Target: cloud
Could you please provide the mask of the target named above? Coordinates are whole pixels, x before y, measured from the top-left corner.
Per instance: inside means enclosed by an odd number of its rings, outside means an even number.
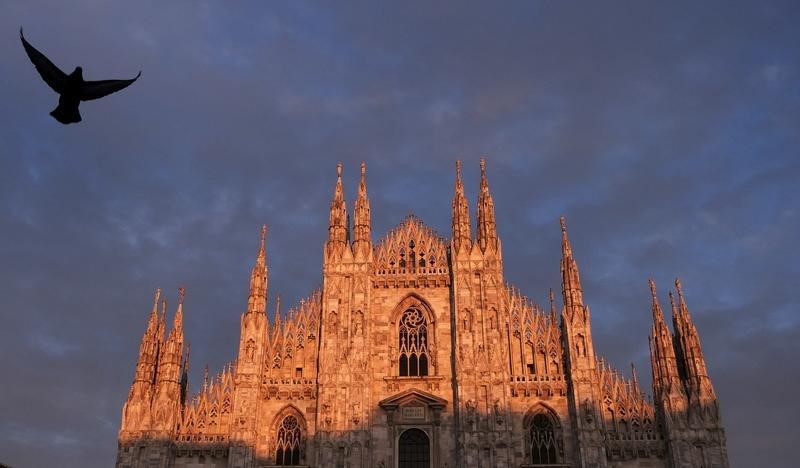
[[[186,336],[192,343],[192,382],[198,382],[206,361],[214,371],[234,357],[260,225],[269,223],[270,311],[278,294],[290,305],[317,287],[336,161],[344,161],[346,197],[352,209],[359,161],[367,161],[375,241],[412,211],[445,236],[449,233],[455,158],[463,159],[466,188],[474,221],[478,181],[477,159],[486,154],[504,252],[506,278],[542,304],[550,287],[558,290],[559,216],[565,213],[592,313],[596,349],[622,370],[633,360],[643,381],[648,381],[649,275],[657,279],[664,302],[673,277],[680,275],[700,331],[728,431],[731,460],[735,465],[754,466],[767,452],[775,466],[790,466],[790,442],[800,437],[784,413],[800,382],[787,376],[785,363],[797,360],[798,238],[800,97],[796,88],[798,4],[790,2],[678,4],[580,5],[529,2],[389,5],[247,4],[232,8],[211,2],[113,4],[79,1],[0,4],[0,46],[4,112],[0,114],[0,320],[0,337],[7,351],[0,360],[0,440],[5,464],[46,467],[55,458],[81,466],[107,466],[114,459],[120,409],[128,391],[153,289],[163,287],[174,312],[177,286],[186,285]],[[60,127],[47,114],[56,104],[56,95],[40,82],[15,37],[21,23],[29,40],[66,69],[83,64],[88,77],[127,77],[142,69],[142,79],[119,95],[81,105],[84,123]],[[752,395],[779,395],[753,406]]]

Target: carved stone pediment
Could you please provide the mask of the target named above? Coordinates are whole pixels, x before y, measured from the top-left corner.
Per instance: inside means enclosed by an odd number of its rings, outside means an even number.
[[[400,424],[417,424],[432,423],[435,425],[439,425],[441,421],[441,412],[447,405],[447,400],[417,389],[409,389],[387,398],[379,402],[379,406],[387,413],[387,422],[389,425]]]

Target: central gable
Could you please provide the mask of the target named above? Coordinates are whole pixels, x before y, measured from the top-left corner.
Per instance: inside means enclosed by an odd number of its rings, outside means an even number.
[[[408,215],[399,225],[388,233],[380,242],[375,249],[374,260],[374,270],[381,275],[416,275],[447,274],[447,242],[432,229],[424,224],[419,218],[413,215]]]

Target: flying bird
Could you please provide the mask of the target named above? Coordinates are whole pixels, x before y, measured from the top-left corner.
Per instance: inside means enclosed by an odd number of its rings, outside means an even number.
[[[80,102],[98,99],[123,89],[135,82],[142,75],[140,70],[135,78],[127,80],[114,80],[84,81],[82,74],[82,67],[78,66],[72,73],[68,75],[58,68],[43,54],[35,48],[24,38],[22,28],[20,28],[20,37],[25,50],[28,56],[38,72],[47,85],[60,95],[58,106],[49,114],[62,124],[78,123],[82,120],[78,109]]]

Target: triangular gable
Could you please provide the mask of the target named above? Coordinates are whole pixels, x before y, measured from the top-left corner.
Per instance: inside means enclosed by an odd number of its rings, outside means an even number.
[[[442,409],[447,406],[448,401],[441,398],[423,391],[415,389],[409,389],[380,401],[379,406],[386,410],[393,410],[401,406],[407,406],[416,403],[438,410]]]

